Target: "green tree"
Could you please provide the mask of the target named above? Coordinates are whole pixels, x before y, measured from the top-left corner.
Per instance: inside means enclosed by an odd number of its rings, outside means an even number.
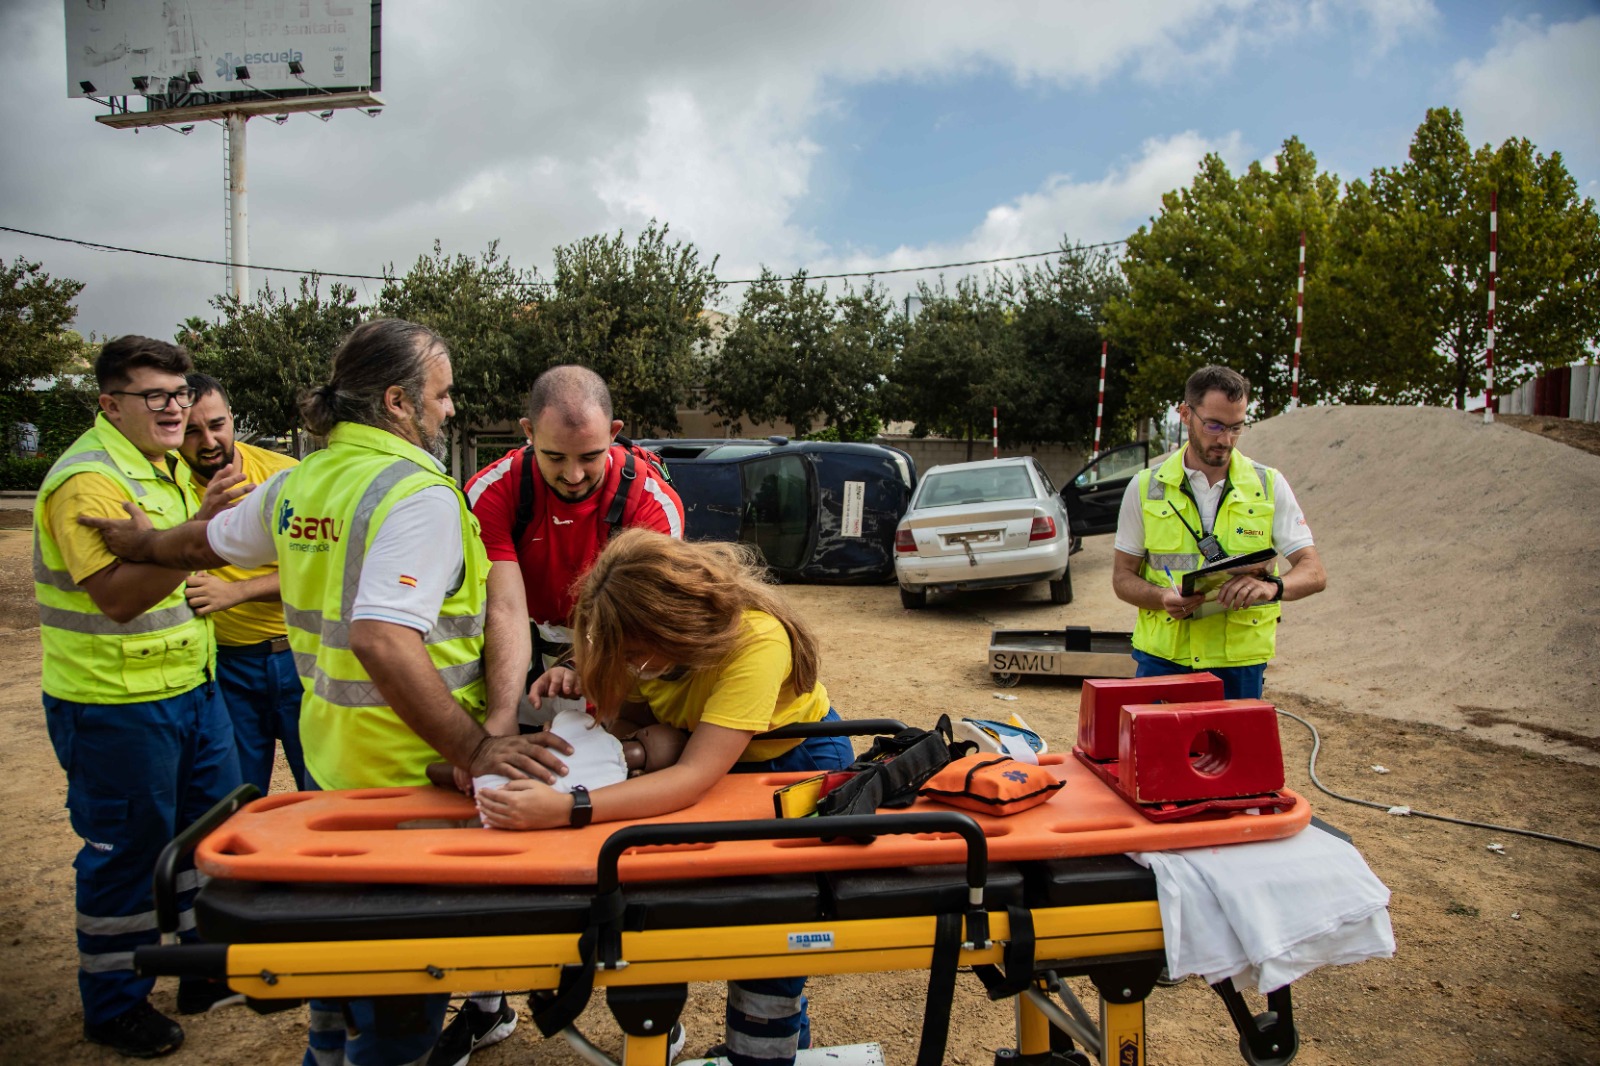
[[[82,339],[70,329],[78,312],[72,303],[86,284],[69,278],[55,279],[43,271],[42,264],[17,257],[9,266],[0,260],[0,392],[15,394],[29,390],[34,380],[51,378],[72,368],[82,353]]]
[[[1327,356],[1336,377],[1327,394],[1346,401],[1453,403],[1458,407],[1484,387],[1484,356],[1487,345],[1488,219],[1491,191],[1499,190],[1496,338],[1497,391],[1504,391],[1538,370],[1572,363],[1600,342],[1600,222],[1593,199],[1581,198],[1558,153],[1542,156],[1526,138],[1473,149],[1465,137],[1459,111],[1432,108],[1414,136],[1407,162],[1351,184],[1333,228],[1329,288],[1323,300]]]
[[[1294,336],[1299,233],[1305,230],[1310,247],[1320,247],[1338,201],[1338,178],[1318,171],[1314,156],[1297,138],[1288,139],[1270,169],[1257,162],[1236,178],[1217,154],[1207,155],[1190,187],[1165,194],[1161,214],[1129,238],[1123,264],[1129,291],[1105,306],[1109,340],[1136,356],[1137,368],[1128,390],[1135,414],[1152,415],[1180,398],[1183,384],[1193,370],[1208,364],[1228,365],[1249,377],[1261,412],[1277,412],[1288,402]],[[1304,362],[1314,362],[1316,333],[1308,321]],[[1308,288],[1318,264],[1308,256]]]
[[[589,366],[608,381],[617,414],[635,436],[678,429],[677,412],[702,371],[701,356],[711,338],[711,326],[701,313],[713,304],[724,286],[715,277],[716,258],[705,264],[693,243],[669,241],[669,227],[653,220],[630,247],[620,232],[612,237],[592,236],[554,250],[554,276],[545,296],[527,317],[519,345],[530,365],[539,368],[568,363]]]
[[[1089,446],[1093,440],[1105,306],[1114,298],[1126,298],[1127,286],[1117,261],[1107,249],[1089,249],[1063,240],[1060,254],[1054,262],[1006,276],[999,285],[1012,309],[1008,324],[1013,355],[1005,369],[1005,398],[1002,402],[1002,437],[1009,441],[1082,443]],[[1120,350],[1108,361],[1106,422],[1109,426],[1122,407],[1129,362]]]
[[[746,292],[734,326],[707,364],[706,381],[713,411],[732,420],[747,418],[754,422],[787,421],[798,435],[806,435],[820,422],[838,439],[850,440],[873,436],[881,424],[876,402],[895,347],[892,304],[886,293],[873,285],[857,292],[848,288],[836,301],[828,299],[827,286],[810,286],[804,272],[786,281],[763,267],[760,277]]]
[[[231,296],[216,296],[209,302],[221,315],[212,323],[198,317],[188,318],[175,338],[192,352],[198,369],[220,379],[228,390],[239,423],[245,432],[274,437],[291,434],[300,424],[298,397],[303,389],[327,382],[330,357],[340,340],[368,316],[369,310],[357,304],[353,288],[335,281],[324,299],[318,276],[300,279],[298,294],[291,298],[287,290],[262,289],[254,302],[247,303]]]
[[[498,253],[498,242],[493,242],[476,258],[464,255],[446,256],[437,240],[430,254],[420,256],[403,278],[389,268],[377,302],[378,313],[424,324],[438,332],[450,345],[453,382],[452,396],[457,412],[450,425],[459,430],[517,418],[521,411],[521,401],[542,366],[534,366],[516,340],[521,319],[525,318],[537,283],[535,272],[518,269]]]
[[[891,391],[888,408],[893,417],[914,421],[916,436],[935,434],[967,440],[969,461],[973,453],[972,443],[981,429],[990,426],[993,407],[1001,403],[1009,370],[1008,306],[998,283],[992,278],[982,283],[970,277],[959,279],[951,292],[941,278],[937,286],[918,284],[919,312],[906,329],[905,346],[890,376]]]

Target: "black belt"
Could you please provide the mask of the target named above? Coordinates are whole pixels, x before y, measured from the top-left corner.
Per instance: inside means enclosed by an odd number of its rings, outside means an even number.
[[[232,645],[218,644],[218,655],[241,655],[264,656],[290,651],[289,639],[285,636],[246,645]]]

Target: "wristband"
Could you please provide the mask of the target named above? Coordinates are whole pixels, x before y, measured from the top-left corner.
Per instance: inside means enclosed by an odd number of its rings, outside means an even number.
[[[593,812],[592,805],[588,790],[583,786],[579,785],[572,788],[571,793],[573,804],[569,819],[569,825],[574,828],[583,828],[591,823]]]
[[[1268,602],[1273,603],[1281,602],[1284,594],[1284,588],[1282,578],[1274,575],[1266,575],[1261,579],[1276,585],[1276,592]]]

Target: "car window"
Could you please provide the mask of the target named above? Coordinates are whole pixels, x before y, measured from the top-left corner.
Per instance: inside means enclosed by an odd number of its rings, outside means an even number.
[[[769,566],[796,570],[805,563],[811,522],[810,494],[805,460],[798,454],[785,454],[741,464],[742,490],[744,505],[740,539],[757,547]]]
[[[765,443],[736,443],[716,446],[704,452],[701,458],[732,459],[748,455],[771,451],[772,445]]]
[[[1034,469],[1043,485],[1046,497],[1057,495],[1057,490],[1043,465],[1035,461],[1034,464]]]
[[[929,474],[925,477],[916,503],[916,507],[931,507],[994,502],[1019,499],[1031,499],[1035,497],[1035,491],[1025,469],[1020,466],[1006,466],[972,470],[954,470]]]
[[[1128,478],[1138,473],[1144,466],[1147,460],[1147,448],[1140,443],[1115,449],[1102,455],[1099,459],[1076,476],[1073,483],[1079,488],[1090,487],[1098,483]]]

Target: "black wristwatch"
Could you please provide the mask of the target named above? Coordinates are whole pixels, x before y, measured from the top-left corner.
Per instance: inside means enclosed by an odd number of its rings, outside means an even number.
[[[571,793],[573,804],[570,814],[569,825],[574,828],[581,828],[589,825],[592,819],[593,811],[591,799],[587,789],[583,786],[579,785],[572,788]]]
[[[1273,575],[1265,575],[1261,579],[1273,583],[1276,587],[1276,591],[1272,598],[1266,602],[1276,603],[1281,601],[1283,597],[1284,591],[1283,581],[1280,577]]]

